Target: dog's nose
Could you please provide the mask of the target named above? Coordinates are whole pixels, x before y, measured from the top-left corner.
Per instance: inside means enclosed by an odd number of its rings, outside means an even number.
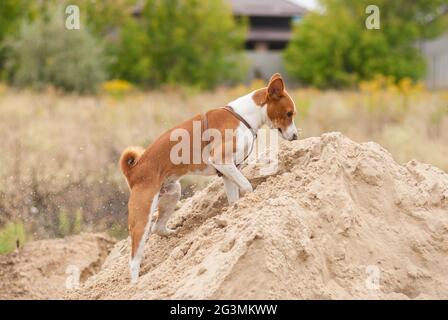
[[[298,140],[298,135],[295,133],[294,133],[291,139],[291,141],[296,140]]]

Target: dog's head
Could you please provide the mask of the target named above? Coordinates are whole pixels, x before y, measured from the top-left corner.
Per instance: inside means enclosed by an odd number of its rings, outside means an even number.
[[[267,123],[270,128],[278,130],[284,139],[291,141],[298,139],[298,132],[294,122],[294,117],[296,114],[296,108],[294,102],[285,89],[284,81],[279,73],[275,73],[270,79],[268,87],[258,90],[254,95],[255,102],[260,105],[266,105],[267,111]]]

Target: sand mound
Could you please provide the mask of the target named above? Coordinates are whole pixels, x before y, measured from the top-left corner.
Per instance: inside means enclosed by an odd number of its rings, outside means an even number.
[[[171,220],[171,227],[179,228],[178,234],[167,239],[153,234],[146,243],[140,281],[135,285],[130,285],[128,268],[129,240],[124,240],[116,244],[100,272],[88,279],[79,290],[70,294],[67,298],[172,299],[181,298],[194,299],[217,298],[255,299],[262,298],[297,299],[400,298],[448,298],[448,175],[435,167],[413,161],[403,165],[397,164],[386,150],[372,142],[358,144],[338,133],[329,133],[316,138],[283,143],[279,158],[279,172],[269,177],[259,177],[257,168],[244,168],[245,173],[256,189],[233,206],[226,209],[226,200],[220,179],[216,179],[205,189],[186,201]]]
[[[0,256],[0,300],[7,299],[62,299],[66,290],[66,282],[69,277],[78,274],[80,282],[84,281],[100,269],[102,263],[109,253],[115,241],[101,234],[89,234],[85,233],[61,239],[56,239],[36,241],[28,243],[18,251],[4,256]],[[71,281],[70,285],[75,284]]]

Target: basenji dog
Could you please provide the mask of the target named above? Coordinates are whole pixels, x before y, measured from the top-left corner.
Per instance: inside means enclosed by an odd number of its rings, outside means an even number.
[[[250,147],[254,142],[257,132],[262,125],[266,124],[272,129],[277,129],[283,138],[290,141],[298,139],[298,133],[294,121],[296,110],[294,102],[287,92],[281,75],[277,73],[271,77],[268,86],[254,91],[231,102],[225,107],[209,110],[204,114],[196,116],[165,132],[145,150],[140,147],[129,147],[121,154],[120,167],[126,178],[130,191],[128,206],[128,226],[131,239],[131,253],[130,262],[131,282],[137,282],[145,241],[149,233],[155,233],[162,236],[167,236],[175,232],[166,226],[168,220],[174,211],[181,194],[180,178],[187,174],[211,175],[219,173],[222,177],[229,204],[235,203],[240,196],[253,190],[249,181],[237,167],[248,155]],[[189,147],[185,150],[187,160],[194,158],[198,161],[173,161],[173,151],[177,146],[179,136],[186,136]],[[200,143],[193,141],[199,127]],[[157,222],[152,223],[154,215],[158,208]],[[211,137],[207,137],[206,131],[213,131]],[[233,134],[227,134],[229,130]]]

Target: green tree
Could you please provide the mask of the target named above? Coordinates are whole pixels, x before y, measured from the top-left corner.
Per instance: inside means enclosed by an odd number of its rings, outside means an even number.
[[[242,47],[244,35],[244,27],[236,23],[229,6],[221,0],[148,0],[142,12],[141,22],[148,39],[143,58],[144,64],[149,66],[146,82],[153,85],[165,83],[196,85],[207,88],[226,81],[239,78],[244,73],[242,56],[237,53]]]
[[[140,2],[133,0],[117,0],[113,4],[91,0],[78,0],[84,23],[96,36],[104,39],[106,49],[105,53],[109,59],[108,72],[111,78],[118,78],[142,85],[183,84],[208,88],[224,82],[239,79],[245,72],[241,51],[243,43],[245,29],[244,22],[238,24],[234,19],[230,8],[224,0],[146,0],[143,7],[136,6]],[[132,15],[136,10],[140,13],[137,18]]]
[[[75,4],[79,5],[83,22],[95,36],[102,38],[107,37],[113,38],[114,31],[126,24],[133,19],[132,13],[136,6],[137,0],[119,0],[109,1],[87,0],[77,0]],[[70,1],[66,2],[70,4]]]
[[[50,10],[48,16],[37,17],[35,21],[23,25],[17,38],[10,39],[9,54],[6,65],[12,82],[20,86],[29,86],[40,89],[48,85],[53,85],[66,91],[87,92],[95,91],[98,84],[106,79],[102,45],[84,28],[77,30],[67,30],[64,25],[65,20],[63,10],[56,9]]]
[[[0,255],[10,253],[16,249],[17,245],[22,246],[26,241],[26,233],[24,225],[21,221],[16,223],[12,222],[8,222],[8,223],[0,228]]]
[[[319,87],[335,87],[350,86],[360,80],[370,79],[376,74],[381,74],[393,76],[398,80],[405,77],[416,79],[422,77],[425,71],[425,62],[416,45],[418,40],[437,35],[441,31],[442,27],[440,16],[443,0],[418,0],[414,1],[398,0],[391,1],[379,0],[374,3],[380,8],[380,30],[368,30],[364,24],[367,17],[366,8],[371,2],[367,0],[326,0],[324,13],[311,13],[304,18],[302,22],[295,26],[293,37],[285,53],[286,67],[291,76],[305,83]]]
[[[28,11],[29,5],[29,1],[25,0],[1,0],[0,3],[0,79],[5,76],[2,71],[4,68],[5,61],[7,53],[7,48],[3,45],[6,38],[14,35],[19,28],[21,22],[25,16]]]
[[[111,59],[111,62],[109,66],[109,73],[111,77],[126,80],[136,84],[142,84],[150,78],[150,58],[147,54],[147,49],[149,46],[149,38],[138,22],[134,20],[129,20],[120,30],[119,40],[115,42],[109,42],[107,46],[107,52]]]

